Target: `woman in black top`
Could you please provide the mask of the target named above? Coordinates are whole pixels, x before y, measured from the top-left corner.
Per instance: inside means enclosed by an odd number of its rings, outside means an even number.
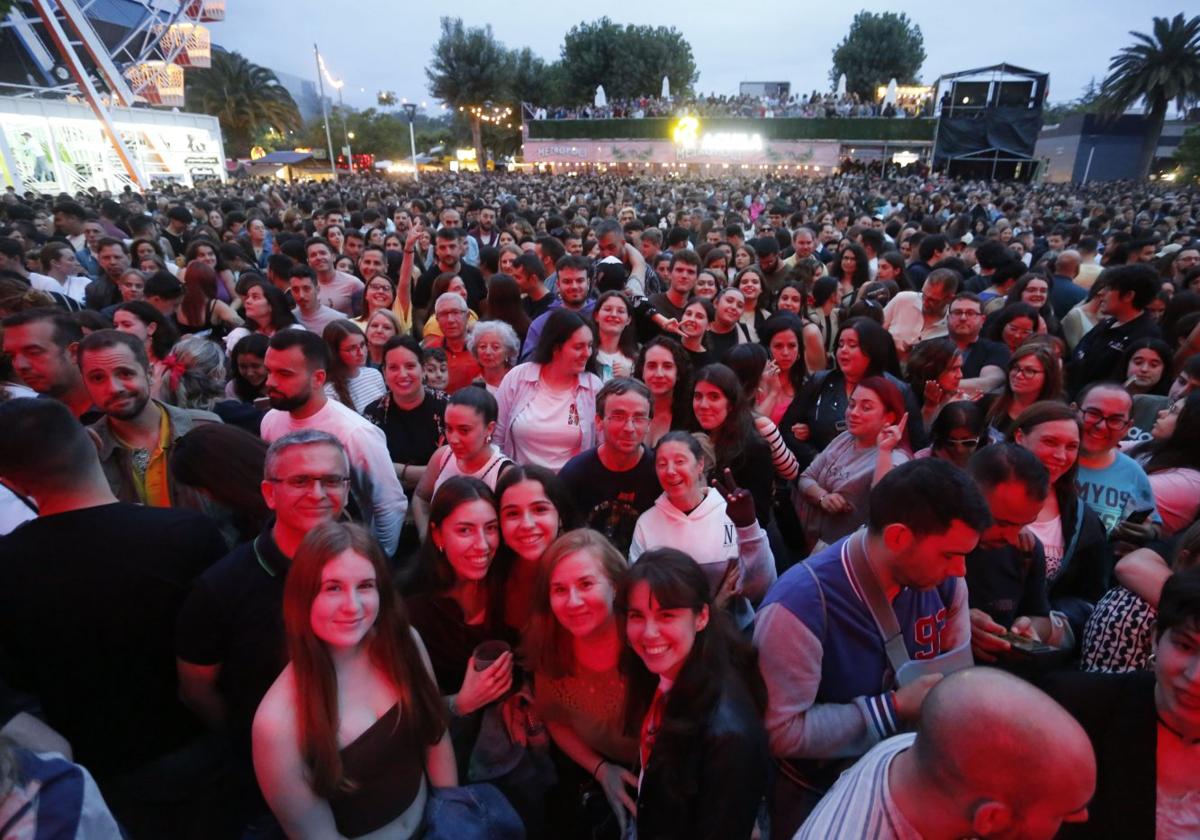
[[[726,612],[713,606],[708,579],[693,559],[677,549],[665,548],[645,552],[621,582],[615,606],[628,647],[622,654],[623,671],[629,675],[625,720],[626,734],[639,736],[639,754],[642,771],[636,797],[637,836],[643,840],[684,837],[694,840],[750,837],[765,789],[770,758],[762,718],[767,694],[756,665],[753,648],[737,634]]]
[[[410,498],[423,474],[431,456],[444,441],[444,425],[445,401],[424,386],[422,376],[425,351],[415,339],[407,335],[399,335],[387,340],[382,353],[382,370],[388,393],[367,406],[363,412],[365,417],[384,431],[389,452],[399,480]]]

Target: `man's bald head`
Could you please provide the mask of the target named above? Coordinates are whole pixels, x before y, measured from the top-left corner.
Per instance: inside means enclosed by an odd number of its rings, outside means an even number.
[[[1073,278],[1077,275],[1079,270],[1082,259],[1078,251],[1071,250],[1065,250],[1058,255],[1055,262],[1055,271],[1058,275]]]
[[[959,806],[961,816],[979,837],[1053,838],[1064,820],[1079,820],[1095,790],[1096,768],[1094,754],[1085,731],[1071,715],[1046,694],[1025,681],[996,669],[972,668],[952,674],[934,687],[923,704],[912,756],[921,775]]]

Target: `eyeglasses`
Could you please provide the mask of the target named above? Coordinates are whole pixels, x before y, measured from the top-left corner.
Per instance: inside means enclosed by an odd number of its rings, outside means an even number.
[[[650,421],[650,417],[646,414],[629,414],[625,412],[613,412],[605,416],[605,422],[611,422],[621,427],[626,426],[631,420],[636,427],[642,427],[647,425]]]
[[[974,449],[978,447],[980,440],[979,438],[969,438],[967,439],[948,439],[943,442],[944,446],[967,449]]]
[[[981,317],[983,313],[972,310],[960,310],[962,309],[954,310],[953,309],[948,312],[951,317],[962,318],[968,318]]]
[[[1043,370],[1040,368],[1026,367],[1015,367],[1011,369],[1012,375],[1024,378],[1035,378],[1044,374]]]
[[[1124,415],[1117,414],[1105,416],[1103,413],[1096,409],[1088,408],[1080,411],[1083,422],[1088,425],[1097,425],[1103,422],[1111,431],[1117,431],[1125,428],[1131,420]]]
[[[307,490],[314,481],[319,482],[324,490],[331,492],[341,490],[351,479],[347,476],[334,475],[312,476],[302,474],[283,478],[268,478],[267,481],[274,483],[282,483],[292,489],[300,491]]]

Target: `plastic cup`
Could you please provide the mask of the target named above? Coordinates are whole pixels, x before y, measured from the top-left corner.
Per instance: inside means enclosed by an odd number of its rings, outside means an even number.
[[[473,652],[474,662],[474,671],[484,671],[503,655],[511,651],[511,647],[507,642],[500,640],[490,640],[479,644]]]

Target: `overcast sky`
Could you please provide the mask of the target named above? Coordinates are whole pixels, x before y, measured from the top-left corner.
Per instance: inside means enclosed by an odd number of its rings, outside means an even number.
[[[316,73],[312,45],[315,39],[333,76],[346,79],[346,102],[362,108],[375,104],[375,93],[382,89],[436,107],[428,92],[424,71],[439,33],[439,5],[471,25],[491,24],[497,38],[509,48],[528,46],[547,60],[557,59],[565,32],[582,21],[600,18],[606,5],[616,22],[673,26],[690,42],[699,72],[698,92],[736,93],[740,81],[790,81],[794,91],[827,90],[832,50],[845,34],[856,11],[896,9],[896,5],[818,3],[734,3],[705,0],[684,4],[582,4],[524,0],[461,0],[443,5],[401,0],[359,0],[347,3],[312,0],[275,1],[231,0],[225,21],[211,25],[214,41],[263,65],[314,80]],[[902,6],[923,32],[927,57],[920,74],[927,84],[942,74],[1003,62],[1050,73],[1050,101],[1074,100],[1090,78],[1103,79],[1111,56],[1130,42],[1129,31],[1151,32],[1153,16],[1173,17],[1184,9],[1179,0],[1141,2],[1016,0],[1000,3],[949,3],[944,0],[910,0]]]

